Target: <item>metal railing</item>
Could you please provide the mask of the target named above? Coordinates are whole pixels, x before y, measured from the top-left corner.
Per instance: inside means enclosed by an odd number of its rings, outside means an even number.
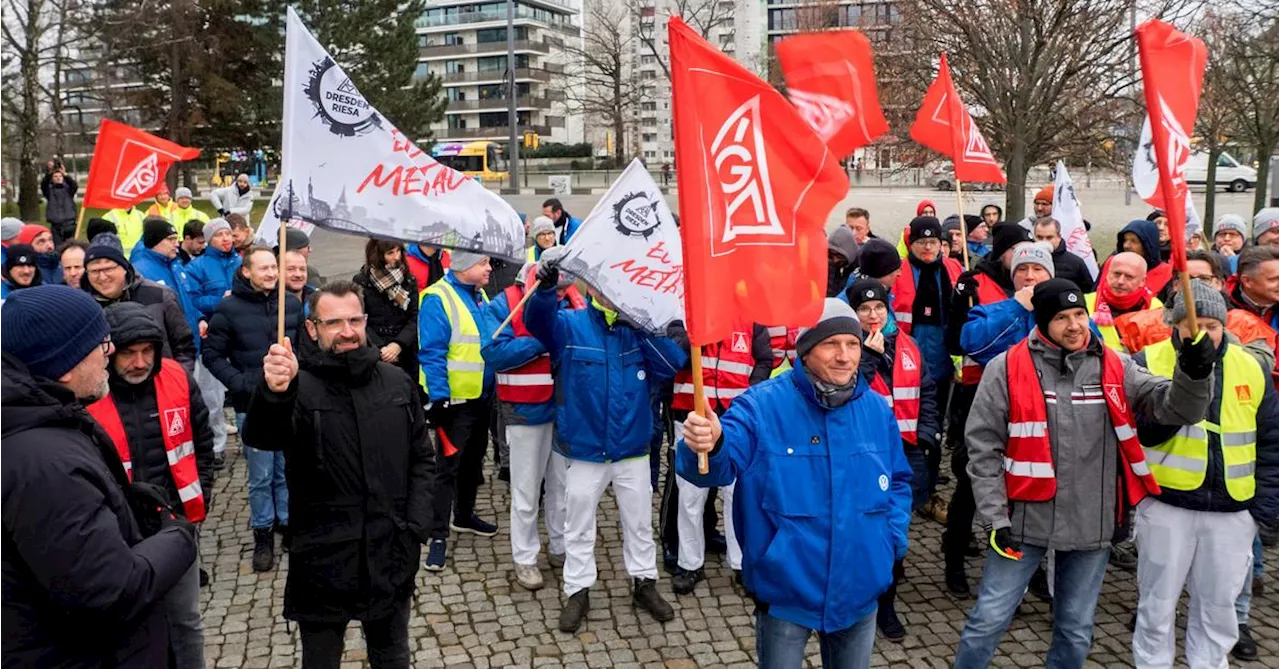
[[[503,79],[503,70],[482,72],[469,72],[447,73],[440,75],[442,82],[446,84],[485,82],[501,83]],[[543,82],[549,82],[553,73],[545,69],[531,68],[516,68],[515,73],[516,81],[525,80],[533,80]]]
[[[507,49],[506,41],[495,41],[483,43],[470,43],[447,45],[434,45],[419,48],[420,58],[425,58],[480,54],[481,53],[505,53]],[[542,54],[549,54],[550,46],[543,41],[515,40],[514,45],[515,52],[532,52]]]
[[[492,110],[507,110],[509,101],[504,97],[486,99],[449,101],[446,112],[458,112]],[[549,101],[546,97],[524,96],[516,97],[516,108],[534,108],[538,109],[545,108],[549,105]]]

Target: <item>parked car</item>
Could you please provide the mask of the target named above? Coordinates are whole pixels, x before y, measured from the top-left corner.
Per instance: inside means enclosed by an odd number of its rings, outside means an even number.
[[[949,161],[936,161],[925,166],[929,181],[936,190],[943,191],[953,191],[955,186],[955,178],[953,164]],[[962,190],[1004,190],[1004,184],[977,182],[979,183],[963,183]]]
[[[1239,193],[1255,187],[1257,182],[1257,170],[1242,164],[1229,154],[1224,152],[1218,155],[1215,177],[1215,185],[1235,193]],[[1209,155],[1205,152],[1197,152],[1188,157],[1186,167],[1187,184],[1205,186],[1207,180]]]

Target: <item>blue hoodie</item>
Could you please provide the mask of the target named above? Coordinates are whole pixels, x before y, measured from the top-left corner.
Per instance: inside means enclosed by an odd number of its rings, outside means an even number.
[[[676,447],[676,468],[680,477],[701,487],[719,487],[737,481],[732,519],[743,551],[743,577],[748,590],[767,605],[772,616],[824,633],[845,630],[875,610],[878,597],[891,585],[894,562],[907,554],[912,475],[891,408],[859,377],[850,401],[834,409],[821,404],[802,366],[746,390],[721,418],[723,432],[720,446],[709,456],[709,474],[699,475],[696,455],[681,441]]]
[[[199,323],[203,316],[189,293],[190,279],[184,265],[177,257],[170,259],[146,247],[140,241],[131,252],[131,262],[136,272],[144,278],[171,289],[176,294],[186,320],[194,335],[197,350],[200,346]]]
[[[210,317],[227,292],[231,290],[237,272],[241,263],[241,258],[234,248],[225,252],[208,245],[204,253],[194,258],[185,267],[188,279],[187,289],[195,306],[205,318]]]
[[[965,354],[984,367],[995,357],[1005,352],[1024,339],[1036,328],[1033,312],[1024,308],[1016,299],[1010,298],[999,302],[974,306],[969,310],[968,317],[961,329],[960,345]],[[1090,318],[1090,328],[1093,336],[1100,340],[1102,336],[1095,323]]]

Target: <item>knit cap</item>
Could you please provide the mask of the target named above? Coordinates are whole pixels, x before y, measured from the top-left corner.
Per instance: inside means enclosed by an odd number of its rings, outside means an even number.
[[[174,192],[173,196],[175,200],[185,197],[189,198],[193,198],[192,192],[189,188],[185,187],[178,187]]]
[[[913,243],[922,239],[940,239],[942,236],[942,227],[937,218],[929,216],[918,216],[911,221],[909,228],[909,232],[908,243]]]
[[[24,224],[21,220],[16,218],[7,217],[0,220],[0,241],[14,241],[20,232]]]
[[[554,222],[549,218],[545,216],[539,216],[534,218],[531,227],[531,235],[535,238],[540,234],[549,232],[556,233]]]
[[[850,306],[855,309],[864,303],[871,301],[879,301],[888,306],[889,302],[888,291],[878,279],[864,279],[854,282],[847,292]]]
[[[1248,239],[1248,232],[1246,224],[1244,220],[1241,216],[1234,214],[1224,214],[1218,221],[1214,229],[1215,237],[1218,232],[1226,230],[1231,230],[1240,234],[1242,238]]]
[[[206,240],[211,240],[213,236],[222,230],[231,230],[230,224],[223,218],[220,217],[212,219],[203,226],[203,234]]]
[[[1270,207],[1259,210],[1255,216],[1253,222],[1253,242],[1257,243],[1258,238],[1264,233],[1270,230],[1275,230],[1280,223],[1280,208],[1274,207]]]
[[[1020,264],[1036,264],[1045,268],[1051,278],[1055,276],[1055,268],[1052,257],[1052,251],[1046,244],[1038,243],[1021,243],[1014,247],[1010,268],[1010,275],[1014,273]]]
[[[119,251],[123,258],[123,246],[121,240],[115,233],[107,232],[103,232],[96,235],[90,239],[90,246],[98,245],[109,246]]]
[[[1033,201],[1043,201],[1052,203],[1054,198],[1054,186],[1051,184],[1045,186],[1038,191],[1034,197]]]
[[[991,231],[992,247],[991,256],[998,259],[1008,250],[1023,242],[1031,241],[1029,232],[1018,223],[998,223]]]
[[[859,271],[862,276],[874,278],[882,278],[901,268],[901,260],[895,247],[884,239],[872,238],[862,245],[859,254]]]
[[[15,239],[19,244],[33,244],[34,240],[42,234],[50,230],[43,226],[32,224],[23,225]]]
[[[36,257],[37,255],[32,246],[25,244],[12,244],[7,248],[4,269],[7,274],[10,269],[20,266],[36,266]]]
[[[450,270],[457,272],[466,271],[479,263],[487,257],[484,254],[461,250],[454,250],[451,255],[451,261]]]
[[[1193,278],[1191,285],[1197,317],[1205,317],[1217,320],[1225,325],[1227,318],[1227,307],[1223,294],[1208,284]],[[1171,304],[1166,307],[1163,318],[1166,324],[1172,326],[1185,319],[1187,312],[1183,291],[1179,290],[1174,294]]]
[[[85,228],[86,238],[92,241],[101,234],[108,233],[115,235],[118,234],[118,228],[114,223],[105,219],[97,217],[89,218]]]
[[[0,349],[24,363],[33,376],[56,380],[75,367],[107,338],[109,329],[101,307],[87,292],[63,285],[43,285],[12,293],[0,311],[0,329],[5,334],[0,340]]]
[[[861,341],[863,334],[862,328],[853,307],[836,298],[826,298],[821,318],[812,328],[799,328],[796,344],[797,356],[802,360],[813,347],[829,337],[841,334],[852,334]]]
[[[109,243],[102,243],[95,241],[86,251],[84,261],[84,265],[87,269],[90,263],[99,259],[109,259],[127,270],[131,270],[131,265],[124,255],[122,249]],[[87,280],[88,274],[86,271],[85,277]]]
[[[1053,278],[1035,286],[1031,297],[1034,319],[1040,332],[1047,338],[1049,330],[1049,324],[1058,313],[1072,308],[1087,308],[1084,296],[1074,282],[1066,279]]]
[[[177,231],[171,222],[164,218],[156,216],[146,217],[143,223],[143,230],[142,241],[145,248],[152,249],[158,244],[171,236],[177,236]]]

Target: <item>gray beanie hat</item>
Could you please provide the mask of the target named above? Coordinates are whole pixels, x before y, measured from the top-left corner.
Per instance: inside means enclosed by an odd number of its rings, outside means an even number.
[[[1227,318],[1227,305],[1221,292],[1215,289],[1208,284],[1199,280],[1192,280],[1191,285],[1197,317],[1214,318],[1225,325]],[[1164,317],[1164,322],[1168,325],[1172,326],[1186,317],[1187,313],[1185,300],[1181,290],[1174,294],[1171,304],[1165,308]]]
[[[1052,255],[1052,251],[1047,244],[1039,243],[1023,243],[1015,245],[1010,265],[1010,275],[1022,264],[1037,264],[1045,268],[1051,277],[1056,276]]]
[[[1224,214],[1218,221],[1214,229],[1215,237],[1217,233],[1226,230],[1231,230],[1240,234],[1242,238],[1248,239],[1248,231],[1247,226],[1244,220],[1241,216],[1234,214]]]
[[[453,250],[451,253],[451,259],[450,270],[460,272],[465,271],[471,268],[486,258],[486,255],[462,250]]]
[[[825,339],[838,334],[852,334],[862,341],[863,331],[855,311],[850,305],[836,298],[825,298],[822,315],[817,323],[810,328],[799,328],[796,344],[797,357],[803,359],[812,348]]]
[[[19,219],[10,217],[0,219],[0,240],[6,241],[10,241],[16,238],[24,225],[23,221]]]
[[[531,226],[531,235],[536,238],[540,234],[548,232],[556,233],[554,222],[549,218],[545,216],[539,216],[533,219]]]
[[[203,234],[206,240],[210,240],[218,232],[222,230],[231,230],[231,226],[224,218],[218,217],[211,220],[203,226]]]
[[[178,187],[174,192],[173,196],[175,200],[184,197],[191,198],[193,197],[192,192],[189,188],[185,187]]]
[[[1256,243],[1258,238],[1267,231],[1276,229],[1280,222],[1280,208],[1274,207],[1268,207],[1258,211],[1253,220],[1253,230],[1252,239]]]

